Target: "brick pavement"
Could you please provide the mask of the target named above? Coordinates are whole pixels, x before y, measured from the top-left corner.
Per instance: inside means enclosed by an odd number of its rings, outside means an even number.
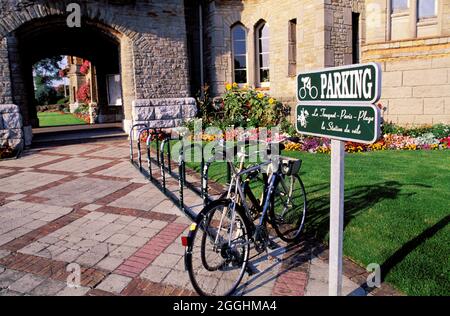
[[[128,161],[128,145],[126,141],[106,140],[95,143],[52,147],[30,150],[19,160],[0,161],[0,295],[87,295],[92,296],[115,295],[195,295],[184,267],[184,250],[180,242],[180,236],[186,233],[190,221],[180,213],[179,209],[154,186],[145,180]],[[271,252],[269,256],[252,254],[250,265],[255,274],[245,276],[237,293],[244,295],[327,295],[324,287],[327,264],[322,251],[311,242],[303,242],[294,248],[286,248],[279,240],[275,240],[281,247]],[[347,268],[351,278],[346,278],[344,283],[346,291],[355,295],[367,294],[357,284],[364,283],[364,272],[354,268]],[[201,199],[186,190],[185,202],[197,210],[201,209]],[[80,272],[79,287],[70,287],[77,275],[78,268]],[[177,181],[168,181],[171,191],[177,191]],[[393,291],[383,291],[378,290],[378,294],[397,294]],[[212,184],[216,191],[219,186]],[[159,176],[155,167],[155,177]]]

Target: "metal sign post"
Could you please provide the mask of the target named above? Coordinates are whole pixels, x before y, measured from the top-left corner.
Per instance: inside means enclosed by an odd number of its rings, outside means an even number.
[[[381,67],[375,63],[348,66],[331,68],[299,74],[297,78],[297,97],[299,102],[296,113],[297,117],[296,129],[299,133],[314,136],[331,138],[331,167],[330,210],[329,259],[329,296],[338,296],[342,295],[342,267],[343,245],[344,211],[344,177],[345,141],[351,141],[368,144],[375,143],[380,136],[380,126],[381,114],[379,108],[373,105],[381,97]]]
[[[342,287],[342,263],[343,241],[344,204],[344,171],[345,149],[345,142],[338,140],[331,140],[331,177],[330,200],[330,230],[329,253],[329,296],[340,296]]]

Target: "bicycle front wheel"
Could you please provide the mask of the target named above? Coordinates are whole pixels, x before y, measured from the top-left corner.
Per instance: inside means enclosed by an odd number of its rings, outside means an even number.
[[[290,242],[297,241],[299,237],[304,224],[307,208],[307,202],[305,189],[303,183],[298,175],[293,175],[289,176],[285,176],[279,180],[276,186],[272,199],[270,210],[271,223],[277,234],[283,241]]]
[[[249,228],[245,221],[244,216],[238,205],[234,211],[231,207],[232,204],[230,200],[219,200],[211,203],[199,214],[196,223],[195,229],[190,231],[189,238],[189,243],[185,259],[187,268],[192,285],[198,294],[205,296],[227,296],[233,294],[243,277],[249,257],[250,245]]]

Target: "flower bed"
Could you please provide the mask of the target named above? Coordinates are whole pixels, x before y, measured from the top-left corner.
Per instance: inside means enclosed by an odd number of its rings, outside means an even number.
[[[368,145],[352,142],[346,142],[345,149],[347,153],[355,153],[371,151],[396,150],[445,150],[450,148],[450,135],[439,139],[432,133],[426,133],[417,137],[395,134],[384,134],[382,138],[375,143]],[[286,150],[293,151],[305,151],[313,153],[330,153],[330,141],[327,139],[323,139],[311,137],[303,137],[295,141],[287,141],[286,146]]]
[[[241,88],[235,83],[227,83],[225,87],[226,92],[219,98],[210,99],[208,93],[208,87],[203,87],[203,97],[198,99],[201,124],[201,128],[195,131],[196,120],[187,121],[185,126],[190,132],[202,136],[190,137],[197,140],[212,141],[223,139],[230,141],[236,141],[243,138],[253,140],[261,139],[274,142],[281,141],[285,144],[285,149],[289,151],[302,151],[314,153],[331,153],[330,139],[298,135],[293,125],[288,121],[289,109],[276,99],[264,93],[260,90],[246,86]],[[347,153],[355,153],[371,151],[394,150],[447,150],[450,146],[450,125],[438,124],[431,126],[409,127],[403,127],[390,123],[385,123],[382,127],[382,138],[375,143],[368,145],[352,142],[346,142],[345,148]],[[281,131],[271,133],[271,127],[276,127]],[[211,132],[208,127],[214,127],[215,131]],[[202,134],[198,133],[203,130]]]
[[[303,151],[313,153],[331,153],[331,144],[330,139],[314,137],[292,136],[286,133],[274,133],[270,130],[254,128],[249,130],[237,129],[229,129],[222,133],[214,134],[202,133],[201,140],[209,142],[221,139],[229,141],[236,141],[242,139],[256,140],[261,139],[276,142],[283,142],[287,151]],[[406,135],[394,134],[384,134],[380,140],[373,144],[368,145],[354,142],[346,142],[345,147],[346,152],[351,153],[358,153],[372,151],[397,150],[445,150],[450,148],[450,133],[446,137],[438,138],[432,132],[425,132],[424,134],[414,137]],[[260,133],[263,133],[262,138]]]

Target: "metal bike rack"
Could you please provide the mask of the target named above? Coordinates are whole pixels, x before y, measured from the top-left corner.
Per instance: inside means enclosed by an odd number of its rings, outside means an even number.
[[[185,215],[194,221],[196,219],[196,215],[189,206],[185,205],[184,200],[186,187],[200,197],[205,205],[211,201],[208,192],[208,175],[209,167],[212,162],[211,159],[205,165],[204,154],[204,145],[197,143],[185,145],[182,139],[177,139],[181,144],[178,155],[178,171],[177,173],[172,170],[171,159],[171,137],[161,130],[151,128],[146,124],[136,124],[132,126],[130,133],[130,161],[141,174],[176,204]],[[186,149],[196,149],[200,150],[201,156],[200,174],[201,182],[201,189],[197,188],[194,184],[186,180],[186,162],[185,155]],[[178,181],[178,196],[167,187],[167,175]],[[146,142],[145,140],[147,159],[147,164],[146,169],[143,165],[142,152],[142,137],[147,132]],[[137,156],[137,161],[135,161],[134,148],[134,134],[137,133],[138,137],[136,141],[138,153]],[[160,181],[154,177],[154,165],[159,169],[161,176]],[[152,158],[151,153],[152,142],[155,142],[156,148],[156,156]]]

